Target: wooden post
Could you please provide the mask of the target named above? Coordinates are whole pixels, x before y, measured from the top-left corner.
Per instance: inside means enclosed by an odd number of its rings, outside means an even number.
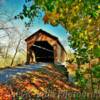
[[[29,64],[30,62],[30,52],[29,47],[27,42],[27,55],[26,64]]]
[[[54,61],[56,64],[57,60],[57,45],[55,43],[54,48]]]

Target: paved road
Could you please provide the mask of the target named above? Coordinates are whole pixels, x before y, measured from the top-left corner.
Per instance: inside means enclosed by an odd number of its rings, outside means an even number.
[[[30,72],[33,70],[37,70],[35,69],[42,68],[44,66],[49,65],[46,63],[37,63],[39,64],[29,65],[25,65],[21,67],[12,68],[8,68],[6,69],[0,70],[0,83],[4,83],[8,81],[11,77],[12,76],[23,73],[31,71]]]

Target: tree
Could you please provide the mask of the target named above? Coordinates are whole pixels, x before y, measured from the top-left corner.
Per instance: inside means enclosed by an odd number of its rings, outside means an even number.
[[[1,39],[0,44],[0,52],[1,50],[0,55],[0,60],[2,60],[2,63],[0,63],[0,68],[2,64],[2,66],[10,66],[15,65],[15,60],[17,59],[17,55],[20,49],[20,53],[21,53],[25,52],[24,41],[23,39],[27,36],[26,32],[28,31],[24,30],[23,33],[19,31],[19,30],[14,23],[14,17],[5,11],[2,12],[0,12],[0,41]],[[7,17],[6,19],[2,19],[2,17]]]
[[[22,20],[27,17],[28,18],[30,19],[29,24],[32,23],[34,16],[38,16],[41,10],[46,13],[45,14],[43,18],[43,19],[45,23],[48,23],[54,26],[60,24],[68,31],[70,35],[69,40],[71,48],[73,48],[77,64],[79,69],[77,70],[80,70],[80,64],[89,63],[89,70],[91,67],[91,62],[90,64],[91,59],[96,58],[94,57],[99,57],[100,60],[100,4],[99,0],[53,0],[55,1],[49,0],[35,0],[34,1],[30,7],[29,5],[28,7],[27,2],[32,2],[33,0],[26,0],[26,4],[23,7],[23,12],[20,13],[17,17],[17,18],[21,18]],[[90,75],[92,91],[93,91],[93,88],[92,75],[90,70]]]
[[[100,51],[100,26],[100,7],[99,0],[91,1],[93,0],[84,1],[86,0],[54,0],[56,1],[48,0],[43,0],[45,1],[39,0],[34,0],[33,4],[30,6],[24,5],[23,8],[23,12],[19,14],[20,15],[16,17],[21,17],[19,18],[23,19],[27,17],[31,20],[33,20],[34,16],[38,16],[39,12],[40,14],[40,9],[44,11],[45,13],[44,17],[43,19],[45,23],[49,23],[53,25],[56,25],[61,24],[65,29],[69,31],[70,35],[69,42],[70,40],[70,46],[74,49],[75,53],[77,59],[80,59],[80,61],[83,61],[79,63],[84,63],[91,59],[92,58],[96,56],[94,52],[95,50],[93,49],[99,49]],[[26,2],[29,2],[33,0],[31,0],[26,0]],[[86,55],[89,54],[91,55]]]
[[[18,52],[21,51],[23,54],[23,50],[25,53],[25,47],[24,49],[23,45],[26,45],[23,43],[23,39],[26,37],[26,33],[27,31],[25,29],[26,32],[23,31],[23,33],[20,33],[16,27],[14,31],[16,31],[18,35],[19,40],[18,38],[17,43],[16,45],[14,54],[12,58],[10,66],[13,66],[14,62],[15,59]],[[20,46],[22,43],[22,47],[20,47]]]

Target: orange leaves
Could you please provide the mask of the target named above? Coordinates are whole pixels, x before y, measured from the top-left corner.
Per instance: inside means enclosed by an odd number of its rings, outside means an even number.
[[[64,89],[65,87],[65,83],[59,80],[56,80],[55,84],[57,84],[60,88]]]
[[[28,79],[27,81],[26,79],[23,83],[24,86],[27,86],[29,83]]]
[[[48,15],[45,15],[43,19],[44,21],[44,23],[48,23],[49,17]]]
[[[0,85],[0,100],[12,100],[12,97],[11,92],[6,86]]]
[[[34,78],[32,78],[31,81],[31,83],[34,83],[36,87],[40,87],[42,82],[41,80]]]
[[[29,73],[25,73],[24,75],[19,75],[17,78],[17,76],[12,79],[10,83],[11,89],[13,91],[11,91],[4,86],[5,87],[1,87],[0,85],[0,100],[12,100],[11,96],[12,97],[13,95],[13,97],[18,96],[24,98],[24,96],[28,94],[28,95],[34,96],[36,95],[41,96],[45,96],[43,95],[48,94],[48,90],[50,92],[54,91],[53,92],[57,91],[56,92],[60,91],[69,90],[71,90],[69,91],[73,90],[77,91],[77,88],[76,90],[72,87],[67,84],[63,79],[65,76],[58,72],[57,69],[54,68],[50,65],[48,65],[48,67],[38,71],[33,71]],[[26,92],[27,94],[25,94]],[[11,95],[12,93],[12,96]],[[5,99],[2,99],[3,98]]]
[[[55,25],[57,24],[57,20],[59,19],[59,14],[57,12],[53,11],[54,12],[46,12],[45,16],[43,17],[44,23],[46,23],[50,22],[50,24]]]

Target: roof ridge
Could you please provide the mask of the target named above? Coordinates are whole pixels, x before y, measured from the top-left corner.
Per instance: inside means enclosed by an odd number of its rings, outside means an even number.
[[[38,30],[31,35],[24,40],[26,41],[32,37],[33,36],[40,32],[43,32],[44,35],[44,33],[56,39],[61,46],[64,50],[66,52],[65,48],[64,47],[60,42],[59,38],[54,35],[53,35],[46,31],[42,29],[40,29]]]

